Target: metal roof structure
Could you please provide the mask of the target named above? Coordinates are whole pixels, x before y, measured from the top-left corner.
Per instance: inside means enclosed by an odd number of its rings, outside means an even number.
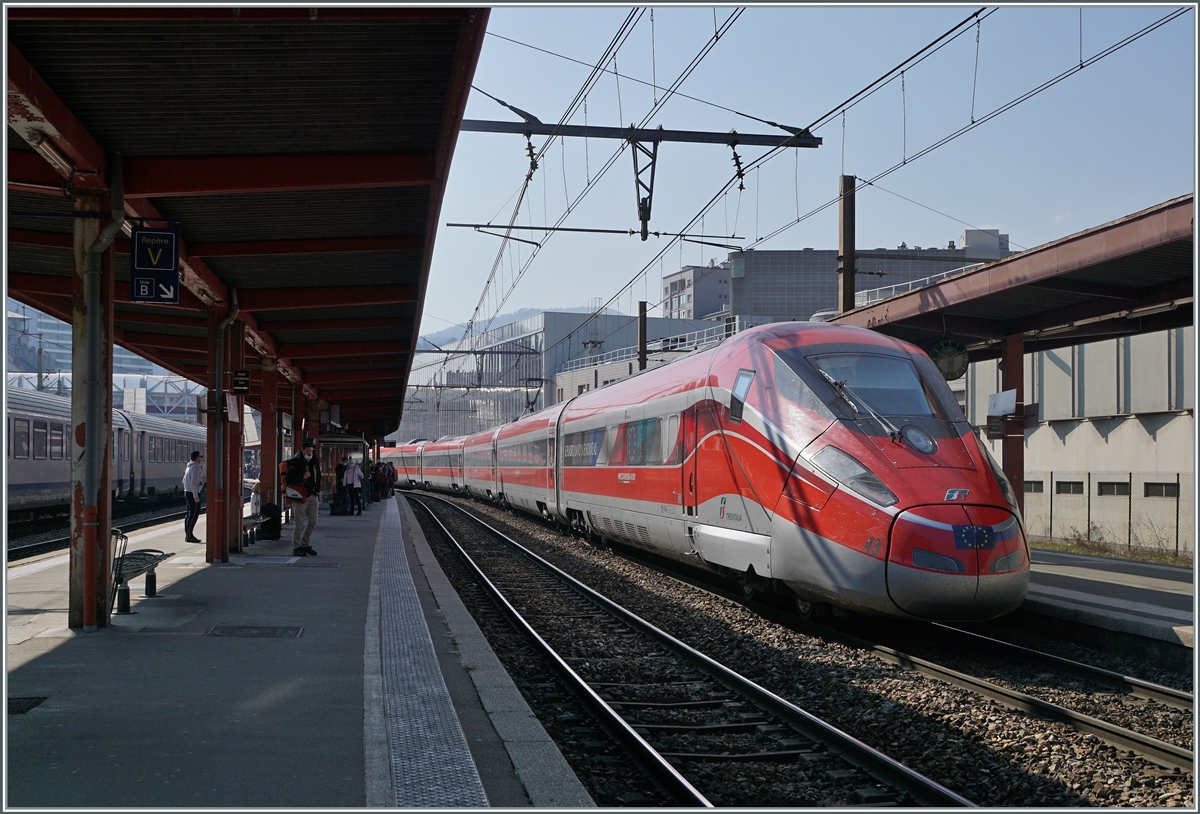
[[[129,302],[129,240],[116,241],[113,341],[181,375],[204,380],[210,310],[224,315],[236,295],[248,342],[260,355],[275,357],[298,399],[337,403],[347,426],[380,437],[397,427],[419,324],[443,193],[488,17],[487,8],[386,8],[7,7],[8,147],[7,174],[8,294],[69,323],[73,290],[73,195],[106,188],[113,154],[121,154],[126,217],[178,223],[182,288],[179,307]]]
[[[924,287],[831,317],[832,322],[870,328],[924,347],[944,339],[957,340],[967,347],[971,361],[1001,358],[1007,337],[1022,336],[1025,352],[1058,348],[1097,340],[1193,325],[1194,317],[1195,260],[1194,255],[1194,196],[1189,194],[1111,222],[979,267]]]

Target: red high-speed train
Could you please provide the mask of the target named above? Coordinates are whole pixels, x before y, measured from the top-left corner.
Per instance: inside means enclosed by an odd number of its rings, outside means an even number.
[[[864,613],[937,620],[989,619],[1013,611],[1025,598],[1029,580],[1029,555],[1012,486],[970,427],[942,376],[919,347],[868,330],[821,323],[777,323],[745,331],[718,345],[477,435],[404,445],[393,454],[401,483],[468,494],[565,522],[579,530],[736,575],[748,590],[787,586],[803,615],[830,606]]]

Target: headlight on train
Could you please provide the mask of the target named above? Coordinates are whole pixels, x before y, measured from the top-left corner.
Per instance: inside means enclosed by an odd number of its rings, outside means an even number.
[[[1018,518],[1021,517],[1015,494],[1010,482],[1002,469],[991,454],[986,445],[976,435],[976,440],[982,454],[989,465],[1004,497]]]
[[[965,568],[962,562],[954,558],[914,548],[912,552],[912,559],[914,566],[925,569],[957,573],[965,573]]]
[[[898,498],[887,488],[879,478],[865,467],[855,458],[833,446],[826,446],[812,457],[812,461],[839,483],[874,502],[886,506],[890,506],[898,502]]]
[[[990,570],[995,573],[1013,571],[1019,569],[1023,563],[1022,553],[1019,549],[997,559],[991,564]]]

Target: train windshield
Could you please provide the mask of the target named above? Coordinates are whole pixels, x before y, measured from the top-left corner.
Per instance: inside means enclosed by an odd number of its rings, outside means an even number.
[[[839,353],[808,358],[821,371],[851,392],[852,397],[863,401],[879,414],[944,418],[942,412],[924,385],[916,368],[909,359],[887,355],[860,353]]]

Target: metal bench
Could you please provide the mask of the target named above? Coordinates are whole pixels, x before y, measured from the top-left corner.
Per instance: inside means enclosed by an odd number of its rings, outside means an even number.
[[[242,538],[243,546],[255,544],[258,539],[258,531],[267,518],[260,514],[254,514],[243,517],[242,522]]]
[[[175,556],[174,552],[166,552],[155,549],[143,549],[123,554],[115,559],[113,568],[116,596],[117,614],[134,613],[130,608],[129,580],[141,575],[146,574],[145,597],[157,597],[155,567],[171,557]]]

